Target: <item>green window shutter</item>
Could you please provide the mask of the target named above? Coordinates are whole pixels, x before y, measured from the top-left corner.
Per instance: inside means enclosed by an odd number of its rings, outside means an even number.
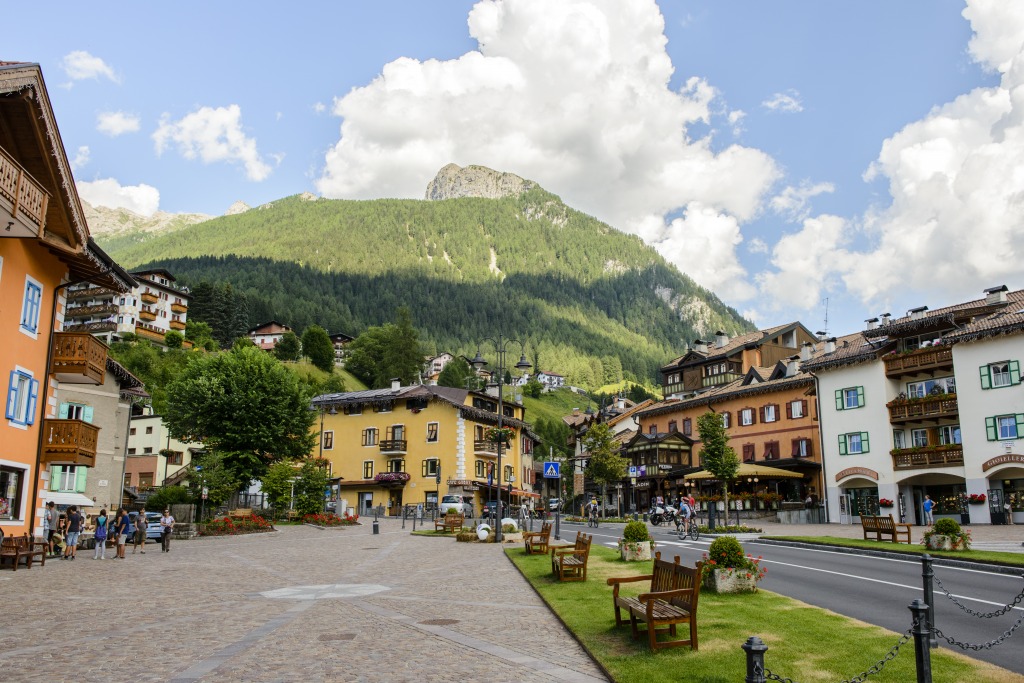
[[[984,390],[991,389],[991,382],[990,369],[988,365],[984,365],[979,368],[981,384],[981,388]]]
[[[996,421],[995,417],[985,417],[986,425],[987,441],[998,441],[998,435],[996,427]]]
[[[842,411],[844,408],[843,390],[835,390],[835,396],[836,410]]]
[[[838,435],[839,455],[847,455],[847,446],[846,435]]]
[[[59,466],[50,466],[50,474],[49,491],[59,491],[58,481],[59,482]]]
[[[92,406],[83,406],[82,415],[82,420],[87,423],[93,423],[93,410],[94,410]]]
[[[86,479],[88,472],[88,468],[83,466],[77,466],[75,474],[76,480],[75,491],[81,493],[85,491],[86,487]]]
[[[1024,438],[1024,414],[1015,414],[1016,428],[1017,433],[1015,438],[1019,439]]]
[[[870,451],[869,442],[869,436],[868,432],[861,432],[861,453],[867,453]]]
[[[64,402],[59,405],[59,409],[58,418],[61,419],[67,419],[69,410],[69,403]]]
[[[864,390],[863,386],[857,386],[857,397],[858,407],[862,407],[865,405]]]
[[[1021,380],[1019,361],[1015,360],[1011,360],[1009,363],[1009,368],[1011,383],[1015,384],[1019,384]]]

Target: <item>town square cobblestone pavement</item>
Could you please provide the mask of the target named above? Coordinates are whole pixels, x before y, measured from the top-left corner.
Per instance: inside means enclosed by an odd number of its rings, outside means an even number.
[[[146,555],[128,553],[126,560],[92,560],[92,552],[80,552],[76,561],[47,560],[46,566],[0,572],[5,615],[0,625],[0,681],[170,681],[181,683],[196,681],[497,682],[602,682],[608,679],[547,608],[495,544],[457,544],[454,539],[411,536],[396,519],[381,521],[380,535],[372,535],[372,519],[360,526],[325,530],[304,526],[286,526],[273,533],[176,541],[168,554],[151,544]]]

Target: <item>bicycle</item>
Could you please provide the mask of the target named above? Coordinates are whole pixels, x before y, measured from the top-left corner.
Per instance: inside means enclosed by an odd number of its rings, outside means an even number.
[[[595,509],[589,513],[587,522],[588,526],[594,528],[598,528],[599,524],[598,511]]]
[[[699,539],[699,526],[695,517],[691,517],[685,520],[678,532],[678,537],[681,541],[687,536],[689,536],[691,540],[695,541]]]

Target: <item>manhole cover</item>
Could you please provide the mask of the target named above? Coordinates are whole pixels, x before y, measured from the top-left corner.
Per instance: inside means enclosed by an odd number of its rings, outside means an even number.
[[[355,638],[355,634],[347,633],[345,634],[321,634],[319,637],[319,641],[350,641]]]
[[[444,626],[453,625],[459,623],[459,620],[449,619],[432,619],[419,622],[421,624],[425,625]]]

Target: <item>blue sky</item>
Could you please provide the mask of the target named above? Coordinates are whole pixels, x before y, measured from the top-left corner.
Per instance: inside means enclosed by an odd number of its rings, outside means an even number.
[[[974,298],[992,284],[1020,287],[1022,228],[1019,189],[1024,178],[1024,114],[1012,94],[1024,81],[1024,4],[987,0],[865,0],[855,3],[759,0],[499,0],[431,2],[379,0],[372,3],[103,3],[51,2],[45,30],[11,32],[0,58],[41,63],[64,140],[84,199],[150,214],[153,210],[221,214],[236,200],[256,205],[305,190],[334,198],[419,197],[435,171],[448,162],[482,164],[532,178],[573,205],[647,241],[683,270],[763,326],[799,318],[814,330],[822,328],[825,298],[829,298],[829,331],[838,334],[861,328],[864,317]],[[23,2],[6,7],[11,25],[31,25],[39,17]]]

